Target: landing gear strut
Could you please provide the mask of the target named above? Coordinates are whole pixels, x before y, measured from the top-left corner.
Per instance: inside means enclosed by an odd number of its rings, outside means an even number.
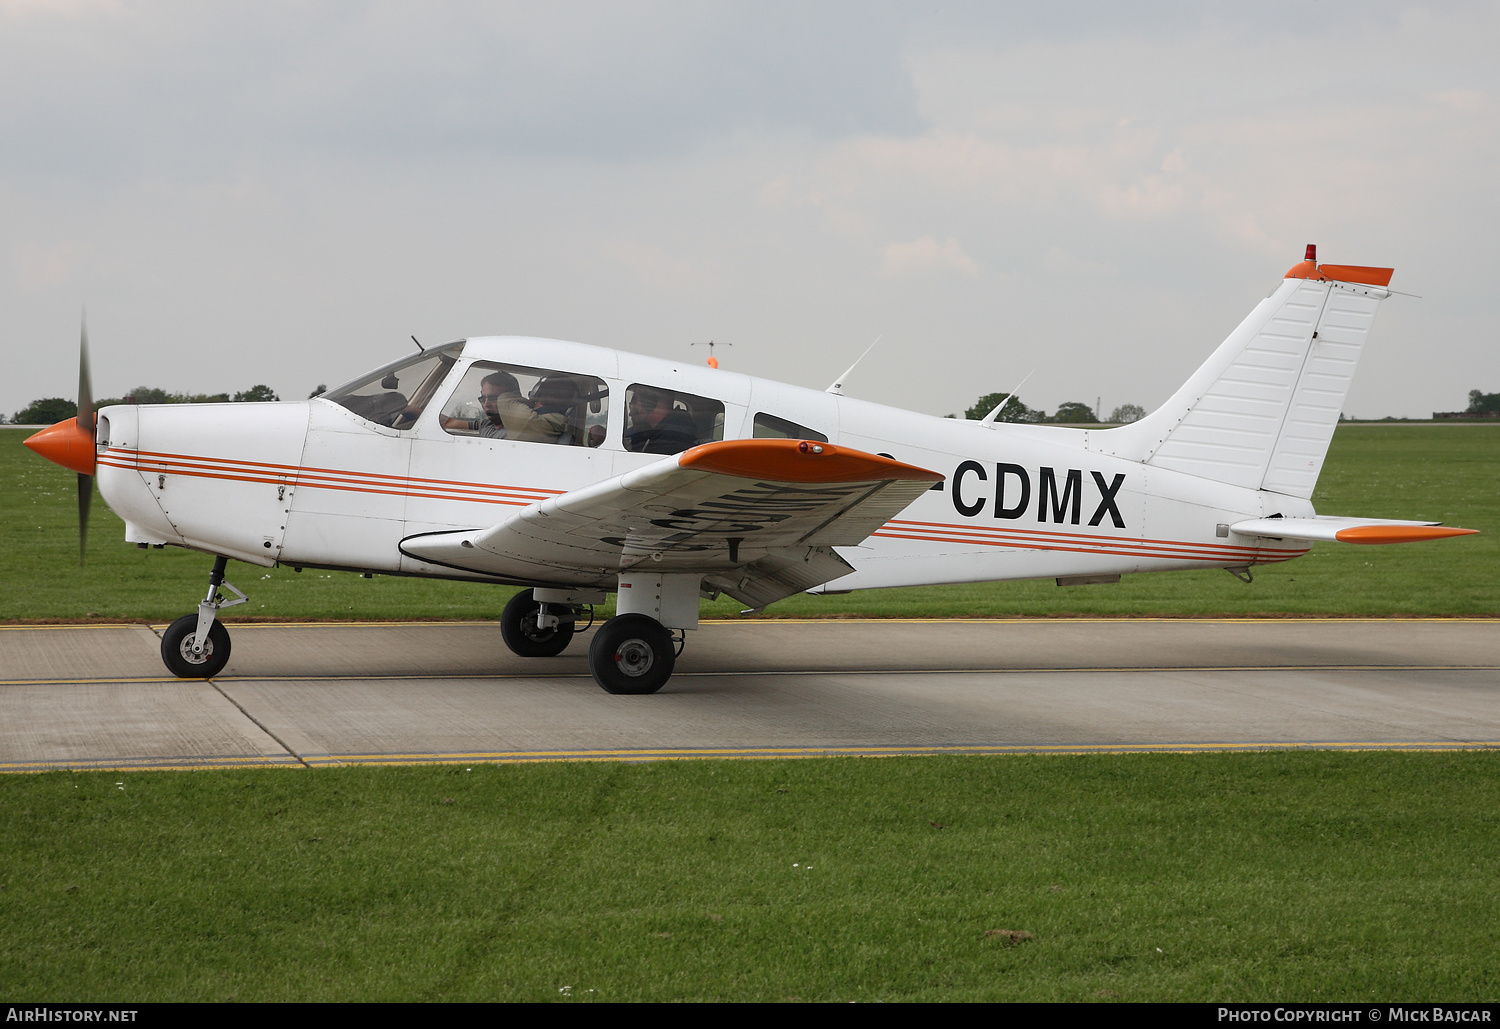
[[[649,695],[662,688],[672,673],[686,630],[697,628],[702,576],[694,573],[651,573],[631,570],[618,575],[617,615],[604,623],[595,633],[589,648],[589,669],[599,686],[613,694]]]
[[[224,579],[227,558],[217,556],[211,573],[209,589],[196,614],[186,615],[173,622],[163,634],[161,648],[162,658],[169,671],[180,678],[209,678],[222,671],[230,657],[230,640],[228,632],[216,618],[220,609],[246,602],[247,596]],[[224,599],[220,588],[234,594],[235,599]]]

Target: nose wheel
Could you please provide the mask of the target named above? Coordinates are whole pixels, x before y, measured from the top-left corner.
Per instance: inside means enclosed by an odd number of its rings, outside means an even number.
[[[589,668],[597,683],[611,694],[641,695],[657,692],[670,676],[675,663],[676,647],[669,631],[656,619],[640,614],[623,614],[607,620],[596,632],[589,648]]]
[[[229,659],[231,646],[228,632],[219,621],[213,621],[201,646],[197,645],[198,615],[184,615],[172,623],[162,636],[161,653],[166,667],[175,675],[182,678],[208,678],[220,674]]]
[[[162,659],[169,671],[180,678],[208,678],[219,674],[226,665],[230,655],[230,639],[227,630],[216,618],[220,609],[246,602],[246,595],[224,579],[227,559],[221,556],[215,560],[206,597],[200,603],[196,614],[186,615],[173,622],[163,634],[161,648]],[[225,599],[221,590],[228,590],[236,599]]]
[[[535,599],[533,590],[526,589],[512,597],[503,610],[500,625],[502,639],[511,651],[521,657],[547,657],[559,655],[566,649],[574,636],[576,611],[556,604],[547,605],[547,610]]]

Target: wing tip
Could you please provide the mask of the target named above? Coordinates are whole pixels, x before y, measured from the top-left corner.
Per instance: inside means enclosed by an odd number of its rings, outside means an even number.
[[[742,477],[783,482],[817,483],[898,480],[937,482],[945,478],[942,474],[879,455],[820,441],[784,439],[721,440],[695,447],[679,455],[679,467]]]

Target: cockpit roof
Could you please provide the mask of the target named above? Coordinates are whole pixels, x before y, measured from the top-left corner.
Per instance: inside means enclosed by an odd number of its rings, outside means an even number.
[[[748,398],[752,377],[743,374],[715,369],[696,363],[679,362],[586,344],[540,337],[516,336],[483,336],[464,339],[463,357],[588,373],[602,377],[633,381],[644,381],[742,403]]]

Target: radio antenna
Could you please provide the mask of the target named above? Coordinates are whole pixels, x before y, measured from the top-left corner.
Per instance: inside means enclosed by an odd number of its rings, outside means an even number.
[[[1035,374],[1034,368],[998,405],[981,420],[980,424],[992,427],[997,417],[1031,376]]]
[[[824,391],[837,396],[842,396],[843,385],[854,371],[857,366],[882,338],[883,334],[876,338],[846,371]]]

